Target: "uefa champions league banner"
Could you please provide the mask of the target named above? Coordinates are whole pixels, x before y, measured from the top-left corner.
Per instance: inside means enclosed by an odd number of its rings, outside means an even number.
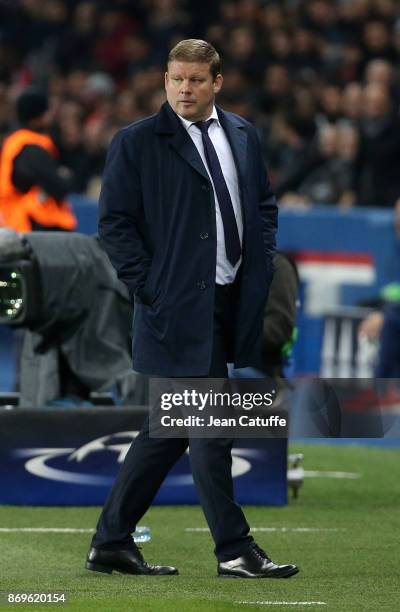
[[[96,407],[92,408],[55,408],[39,410],[11,409],[0,408],[0,503],[22,505],[102,505],[121,464],[145,417],[145,411],[141,409]],[[232,469],[237,500],[240,504],[273,505],[285,505],[287,501],[286,473],[287,465],[287,439],[239,439],[234,442]],[[197,504],[198,500],[191,474],[187,452],[169,474],[155,500],[156,504]]]

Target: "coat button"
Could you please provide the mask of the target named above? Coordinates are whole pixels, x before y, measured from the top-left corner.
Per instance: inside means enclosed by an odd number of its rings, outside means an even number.
[[[205,184],[202,185],[202,190],[208,192],[209,189],[207,185]]]
[[[208,286],[206,282],[202,280],[203,281],[198,281],[197,283],[197,287],[201,290],[205,290],[207,287]]]
[[[203,232],[205,233],[201,233],[200,236],[201,239],[204,240],[208,239],[209,235],[207,232]]]

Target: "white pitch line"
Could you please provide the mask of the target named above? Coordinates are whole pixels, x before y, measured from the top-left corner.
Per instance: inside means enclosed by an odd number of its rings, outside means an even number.
[[[27,533],[93,533],[95,529],[77,528],[43,528],[0,528],[0,533],[22,532]]]
[[[340,528],[320,528],[298,527],[255,527],[251,528],[251,532],[297,532],[301,533],[316,532],[334,532],[343,531],[346,529]],[[197,532],[201,533],[205,532],[209,532],[209,529],[205,527],[195,527],[191,528],[185,528],[184,531],[189,532]]]
[[[301,606],[308,605],[327,605],[327,602],[315,601],[298,601],[293,602],[285,601],[237,601],[233,603],[239,604],[250,605],[303,605]]]
[[[348,472],[338,471],[322,471],[304,470],[304,477],[324,477],[328,478],[349,479],[357,479],[361,478],[361,474],[359,473]]]
[[[78,533],[94,533],[94,529],[88,528],[46,528],[42,527],[30,528],[4,528],[0,528],[0,533]],[[296,532],[300,533],[317,532],[334,532],[343,531],[346,529],[340,528],[320,528],[298,527],[255,527],[250,529],[253,532]],[[207,527],[193,527],[189,528],[185,528],[184,531],[189,532],[194,532],[205,533],[210,531]]]

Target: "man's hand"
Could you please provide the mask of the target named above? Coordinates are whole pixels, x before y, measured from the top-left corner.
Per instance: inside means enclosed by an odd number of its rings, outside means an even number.
[[[363,337],[369,340],[375,340],[379,338],[383,324],[384,318],[384,314],[380,311],[374,311],[363,320],[360,324],[358,330],[359,337]]]

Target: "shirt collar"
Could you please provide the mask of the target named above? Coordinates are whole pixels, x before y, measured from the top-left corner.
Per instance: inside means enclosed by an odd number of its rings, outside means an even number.
[[[184,127],[187,131],[194,125],[195,125],[195,122],[190,121],[177,114]],[[213,109],[211,115],[209,116],[207,120],[210,119],[214,119],[218,126],[219,124],[220,126],[218,114],[215,106],[214,104]]]

